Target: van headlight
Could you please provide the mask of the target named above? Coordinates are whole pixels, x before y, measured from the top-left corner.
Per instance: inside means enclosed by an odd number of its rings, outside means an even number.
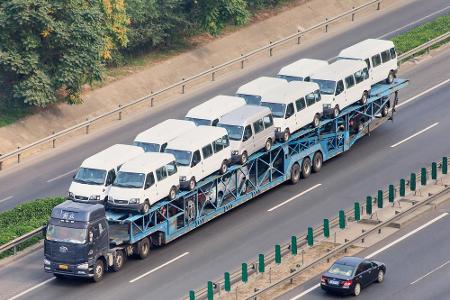
[[[275,127],[275,131],[277,132],[281,132],[281,127]]]
[[[186,176],[180,176],[179,179],[181,181],[186,181]]]
[[[68,192],[68,198],[70,199],[74,199],[75,198],[73,193],[72,192]]]
[[[48,259],[45,258],[43,259],[44,265],[50,265],[51,263]]]
[[[131,198],[129,201],[130,204],[136,204],[140,203],[140,198]]]
[[[100,195],[91,195],[89,198],[89,200],[100,200]]]
[[[87,270],[89,267],[88,263],[85,263],[77,265],[77,269],[83,270]]]
[[[232,150],[231,153],[233,155],[239,155],[239,151],[237,150]]]

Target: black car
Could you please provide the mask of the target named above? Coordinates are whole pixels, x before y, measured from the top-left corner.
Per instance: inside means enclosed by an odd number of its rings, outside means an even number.
[[[384,280],[384,276],[386,272],[386,265],[383,263],[356,257],[344,257],[337,260],[321,277],[321,288],[327,292],[345,295],[349,295],[351,294],[357,296],[360,294],[362,288],[366,287],[374,282],[381,282]]]

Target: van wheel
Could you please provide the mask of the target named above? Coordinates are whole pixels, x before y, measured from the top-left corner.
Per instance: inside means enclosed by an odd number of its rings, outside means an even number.
[[[382,117],[386,117],[388,115],[389,109],[388,105],[387,104],[383,106],[381,113]]]
[[[124,253],[125,252],[121,250],[117,250],[119,251],[116,251],[116,255],[114,258],[114,262],[112,268],[114,272],[117,272],[121,270],[125,262],[126,257]]]
[[[315,173],[321,172],[320,171],[323,164],[323,156],[321,152],[319,151],[315,153],[313,157],[313,162],[312,171]]]
[[[98,259],[94,267],[94,275],[92,278],[92,279],[94,282],[98,282],[102,280],[103,279],[104,271],[104,267],[105,267],[104,263],[102,259]]]
[[[222,174],[222,175],[226,173],[228,169],[228,164],[226,160],[224,160],[221,165],[220,170],[220,174]]]
[[[192,177],[189,181],[188,186],[188,190],[192,191],[195,187],[196,185],[196,181],[194,177]]]
[[[272,146],[272,141],[270,138],[266,140],[265,147],[264,147],[266,152],[270,151],[270,150]]]
[[[393,83],[393,82],[395,79],[395,75],[393,71],[390,71],[388,76],[386,80],[386,83],[389,84]]]
[[[290,136],[290,132],[288,128],[284,131],[283,137],[283,141],[286,142],[289,140]]]
[[[365,90],[360,100],[360,104],[363,105],[365,105],[367,102],[368,96],[368,92],[366,91]]]
[[[176,198],[177,188],[174,186],[172,186],[169,192],[169,200],[174,200]]]
[[[242,165],[246,163],[248,159],[248,155],[246,151],[245,151],[241,154],[240,158],[240,162]]]
[[[333,118],[337,118],[340,112],[339,106],[337,105],[336,105],[333,110],[333,115],[332,113]]]
[[[302,166],[301,173],[303,178],[308,178],[311,173],[312,170],[311,161],[309,157],[305,157],[302,162]]]
[[[149,200],[145,200],[143,204],[141,209],[141,213],[145,214],[148,213],[149,209],[150,209],[150,205],[148,201]]]
[[[298,163],[294,163],[291,168],[290,182],[291,184],[295,184],[299,182],[300,178],[300,172],[301,174],[300,165]]]
[[[312,124],[314,128],[318,127],[320,123],[320,118],[319,114],[316,114],[314,117]]]
[[[139,241],[137,246],[138,248],[138,256],[140,259],[144,259],[149,255],[150,249],[150,243],[148,238],[144,238],[140,241]]]

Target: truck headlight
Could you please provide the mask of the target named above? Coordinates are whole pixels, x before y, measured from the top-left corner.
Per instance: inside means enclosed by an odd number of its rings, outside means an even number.
[[[140,198],[131,198],[129,201],[130,204],[135,204],[140,203]]]
[[[281,127],[275,127],[275,131],[277,132],[281,132]]]
[[[180,176],[179,179],[181,181],[186,181],[186,176]]]
[[[44,261],[44,265],[50,265],[51,263],[48,259],[44,258],[43,263]]]
[[[89,198],[89,200],[100,200],[100,195],[91,195]]]
[[[83,270],[87,270],[89,267],[88,263],[85,263],[77,265],[77,269]]]
[[[72,192],[68,192],[68,198],[70,199],[74,199],[75,198],[73,193]]]
[[[232,150],[231,153],[233,155],[239,155],[239,151],[237,150]]]

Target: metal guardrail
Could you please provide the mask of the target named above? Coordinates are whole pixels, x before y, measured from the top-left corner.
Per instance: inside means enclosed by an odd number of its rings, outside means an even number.
[[[11,249],[13,249],[13,255],[16,255],[17,251],[17,247],[24,242],[32,238],[42,234],[44,226],[38,228],[15,239],[3,245],[0,245],[0,254]]]
[[[399,54],[398,60],[401,61],[411,57],[412,56],[417,54],[418,53],[426,50],[429,51],[431,47],[450,38],[450,31],[448,31],[448,32],[425,43],[419,46],[400,55]]]
[[[240,63],[243,70],[245,60],[263,52],[269,50],[269,55],[273,56],[273,49],[296,38],[299,45],[302,36],[316,29],[325,28],[325,32],[328,32],[328,28],[330,24],[349,16],[354,20],[356,12],[376,4],[376,10],[380,10],[382,0],[373,0],[358,7],[354,7],[350,10],[332,18],[326,20],[302,31],[298,30],[298,32],[259,48],[242,55],[241,56],[187,78],[184,78],[180,81],[155,92],[135,100],[125,105],[119,105],[119,107],[113,110],[90,119],[86,119],[86,121],[75,125],[55,133],[23,147],[18,147],[18,149],[0,156],[0,172],[4,161],[13,157],[17,156],[17,163],[21,162],[21,154],[26,151],[46,143],[52,143],[52,147],[55,148],[57,138],[60,138],[78,130],[85,129],[85,133],[89,134],[89,127],[98,121],[118,113],[118,119],[122,120],[122,112],[126,109],[150,99],[150,106],[153,106],[155,97],[165,93],[177,87],[181,87],[181,93],[184,94],[187,84],[193,81],[211,74],[211,80],[214,81],[216,72],[223,70],[235,64]]]

